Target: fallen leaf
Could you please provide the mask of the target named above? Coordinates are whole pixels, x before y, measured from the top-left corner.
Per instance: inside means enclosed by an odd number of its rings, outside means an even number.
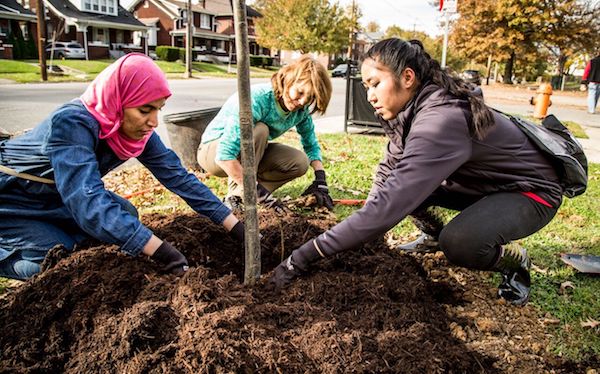
[[[569,288],[571,289],[575,289],[575,287],[573,283],[569,281],[567,281],[560,284],[559,294],[565,294]]]
[[[541,268],[534,264],[532,264],[531,267],[532,270],[538,273],[543,274],[547,274],[549,270]]]
[[[556,325],[560,324],[560,320],[555,318],[551,318],[545,317],[541,319],[541,322],[545,325]]]
[[[584,328],[593,328],[591,329],[598,327],[600,324],[600,322],[592,319],[588,319],[585,321],[580,322],[580,326]]]

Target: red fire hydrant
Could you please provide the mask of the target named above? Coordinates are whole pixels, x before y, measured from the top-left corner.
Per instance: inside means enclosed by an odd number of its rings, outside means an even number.
[[[552,103],[550,97],[552,94],[552,86],[547,83],[541,84],[536,92],[538,93],[537,97],[532,97],[530,100],[530,104],[535,106],[534,109],[534,117],[540,119],[545,118],[547,113],[548,108]]]

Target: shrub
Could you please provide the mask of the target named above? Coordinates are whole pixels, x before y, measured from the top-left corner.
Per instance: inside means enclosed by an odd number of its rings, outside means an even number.
[[[273,64],[273,59],[272,57],[264,56],[260,56],[252,55],[254,56],[250,56],[250,66],[259,66],[265,68],[263,67],[272,66]]]
[[[180,57],[180,48],[176,47],[166,46],[157,46],[156,49],[156,54],[160,60],[168,61],[172,62],[178,60]]]

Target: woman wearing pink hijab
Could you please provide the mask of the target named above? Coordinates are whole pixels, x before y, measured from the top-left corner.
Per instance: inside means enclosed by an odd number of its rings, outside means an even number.
[[[130,54],[121,58],[105,69],[90,85],[82,96],[60,107],[33,130],[18,137],[0,142],[0,276],[17,279],[26,279],[39,272],[41,263],[50,249],[59,245],[69,250],[86,239],[93,238],[106,243],[119,245],[122,251],[133,256],[142,253],[161,263],[166,271],[179,275],[188,269],[186,257],[167,242],[160,239],[139,221],[136,209],[128,201],[105,189],[101,177],[131,158],[137,158],[167,188],[181,197],[198,213],[225,227],[235,239],[243,243],[244,226],[219,199],[192,174],[188,173],[172,150],[166,148],[154,130],[158,125],[158,112],[171,94],[163,72],[146,55]]]

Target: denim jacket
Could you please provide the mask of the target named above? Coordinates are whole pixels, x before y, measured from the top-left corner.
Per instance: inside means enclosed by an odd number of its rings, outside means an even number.
[[[151,231],[121,206],[104,187],[101,177],[125,162],[117,157],[104,140],[99,139],[99,124],[78,99],[60,107],[34,129],[19,137],[0,142],[0,163],[14,170],[54,180],[56,184],[47,184],[19,178],[0,172],[0,220],[16,217],[55,221],[73,221],[90,236],[107,243],[120,245],[122,251],[134,256],[139,254],[152,235]],[[211,191],[192,174],[188,173],[174,152],[164,145],[157,134],[153,133],[138,159],[168,189],[181,197],[197,212],[220,225],[231,212]],[[0,248],[0,257],[7,257],[6,253]]]

